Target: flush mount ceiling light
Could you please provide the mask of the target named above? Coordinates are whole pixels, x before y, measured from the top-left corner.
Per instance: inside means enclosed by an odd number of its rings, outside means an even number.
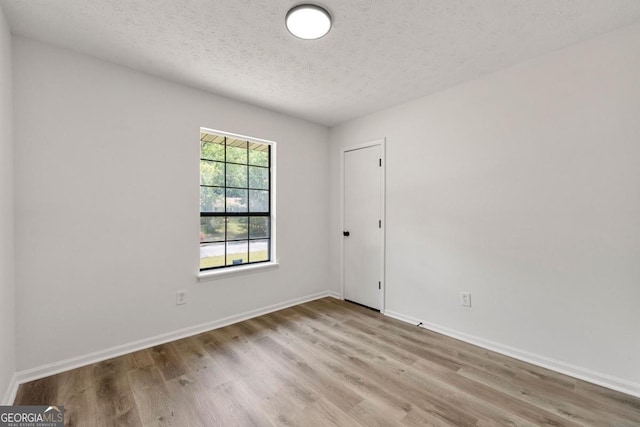
[[[328,33],[331,27],[331,16],[325,9],[319,6],[310,4],[301,4],[290,9],[286,16],[286,25],[288,30],[295,36],[299,38],[309,40],[321,38]]]

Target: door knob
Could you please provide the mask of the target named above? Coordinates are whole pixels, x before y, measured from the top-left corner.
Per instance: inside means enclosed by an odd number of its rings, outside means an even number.
[[[347,237],[351,234],[350,233],[349,231],[343,231],[343,236]]]

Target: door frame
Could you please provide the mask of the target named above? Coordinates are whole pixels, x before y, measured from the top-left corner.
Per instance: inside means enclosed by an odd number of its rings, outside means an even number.
[[[380,146],[380,155],[382,160],[381,173],[381,191],[380,198],[381,208],[380,217],[382,226],[380,235],[381,241],[381,274],[380,313],[385,314],[386,288],[386,243],[385,243],[386,229],[386,137],[376,139],[357,144],[342,147],[340,153],[340,208],[341,215],[340,224],[341,227],[340,232],[341,239],[340,248],[340,261],[341,299],[344,299],[345,274],[344,251],[344,238],[341,234],[345,227],[345,153],[351,151],[362,149],[374,146]]]

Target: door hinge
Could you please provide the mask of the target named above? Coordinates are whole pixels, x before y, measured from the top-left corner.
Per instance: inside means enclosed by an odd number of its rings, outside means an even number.
[[[381,288],[381,283],[379,280],[379,291]]]
[[[380,157],[379,161],[379,165],[381,168],[382,164],[382,160]]]
[[[381,220],[379,220],[379,228],[381,228]]]

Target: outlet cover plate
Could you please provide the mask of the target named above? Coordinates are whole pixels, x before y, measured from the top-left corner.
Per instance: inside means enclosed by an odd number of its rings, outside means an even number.
[[[467,292],[461,292],[461,305],[465,307],[471,307],[471,293]]]
[[[187,291],[183,291],[185,290],[181,291],[177,291],[176,294],[176,305],[182,305],[186,303],[186,301]]]

